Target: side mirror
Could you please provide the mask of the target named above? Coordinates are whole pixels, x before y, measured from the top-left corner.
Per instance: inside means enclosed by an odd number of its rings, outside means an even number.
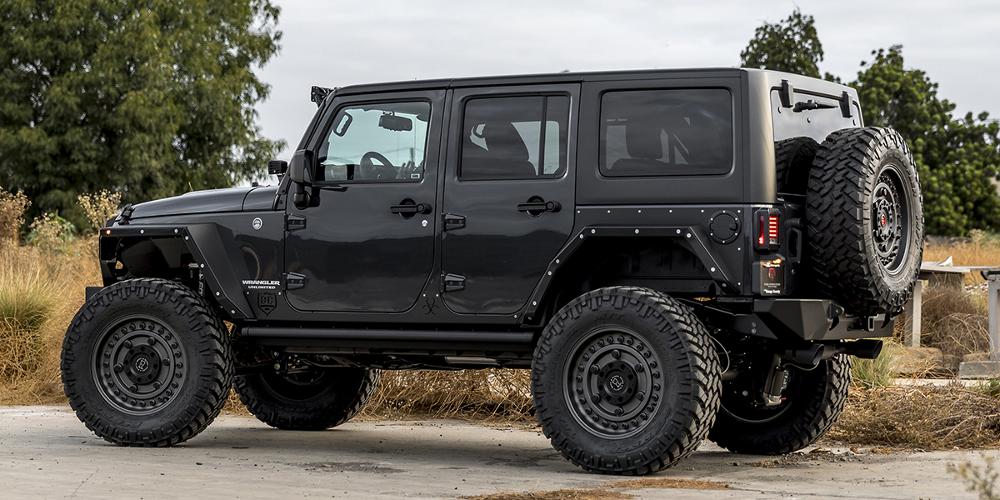
[[[309,189],[312,183],[314,163],[313,158],[313,151],[305,149],[299,150],[294,153],[288,166],[288,174],[293,184],[292,189],[292,200],[295,205],[300,207],[308,205],[309,201]]]
[[[287,161],[281,160],[271,160],[268,164],[268,173],[271,175],[283,175],[287,171],[288,165]]]

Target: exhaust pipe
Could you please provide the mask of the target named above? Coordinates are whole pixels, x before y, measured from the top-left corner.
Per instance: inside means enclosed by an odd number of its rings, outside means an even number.
[[[874,359],[878,357],[883,347],[883,340],[863,339],[850,342],[846,342],[840,345],[836,349],[837,353],[842,353],[864,359]]]
[[[781,357],[786,363],[808,370],[816,367],[823,358],[825,347],[820,344],[815,344],[799,349],[786,350]]]

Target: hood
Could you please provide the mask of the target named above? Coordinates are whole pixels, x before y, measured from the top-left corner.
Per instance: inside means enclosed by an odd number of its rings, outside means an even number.
[[[132,220],[140,218],[163,216],[229,212],[242,212],[244,200],[248,193],[258,188],[250,187],[231,188],[196,191],[178,196],[136,204],[130,218]]]

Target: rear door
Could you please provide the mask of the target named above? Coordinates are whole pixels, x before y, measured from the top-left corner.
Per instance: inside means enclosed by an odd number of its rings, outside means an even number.
[[[522,308],[551,261],[568,239],[574,223],[575,165],[575,122],[580,85],[564,84],[493,88],[461,88],[453,91],[443,205],[442,269],[444,273],[445,303],[450,310],[462,314],[514,314]]]

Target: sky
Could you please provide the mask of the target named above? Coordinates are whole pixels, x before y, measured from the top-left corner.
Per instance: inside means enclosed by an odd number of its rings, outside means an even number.
[[[870,60],[871,50],[902,43],[907,67],[924,69],[932,80],[939,82],[939,95],[957,104],[956,113],[987,111],[995,118],[1000,118],[1000,0],[914,0],[896,1],[812,0],[704,1],[586,0],[526,1],[422,0],[358,1],[272,0],[282,8],[278,27],[283,33],[280,52],[257,73],[271,88],[270,98],[257,106],[263,136],[289,143],[278,157],[287,160],[317,108],[308,100],[311,85],[337,87],[351,84],[420,79],[570,71],[739,66],[739,54],[760,24],[785,19],[796,7],[814,17],[825,55],[819,69],[853,81],[862,60]]]

